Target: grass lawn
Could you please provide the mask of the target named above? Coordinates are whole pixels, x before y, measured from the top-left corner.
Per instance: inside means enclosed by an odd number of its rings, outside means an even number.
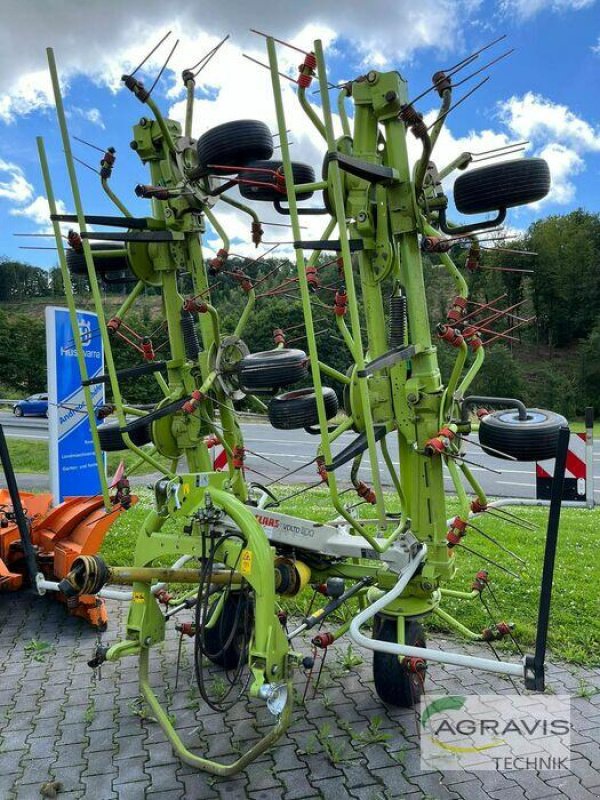
[[[565,508],[562,512],[554,585],[549,645],[555,657],[588,666],[600,664],[600,630],[599,607],[600,563],[596,552],[600,515],[600,509],[592,510]],[[496,619],[516,623],[515,635],[524,649],[530,652],[534,640],[547,515],[547,508],[520,508],[511,510],[539,527],[534,531],[525,530],[490,516],[481,518],[477,525],[527,561],[518,580],[463,550],[457,553],[458,573],[450,587],[469,590],[475,573],[482,568],[488,568],[501,611],[490,605]],[[102,553],[107,561],[115,565],[130,564],[137,535],[150,501],[149,492],[143,492],[139,504],[118,518],[105,538]],[[314,490],[285,504],[284,510],[297,516],[320,521],[331,519],[334,513],[324,490]],[[481,601],[458,601],[449,599],[444,601],[444,609],[455,615],[464,623],[478,632],[490,622]],[[515,572],[519,572],[519,565],[478,533],[472,530],[465,543],[480,553],[494,559]],[[304,594],[290,601],[290,610],[301,613],[310,600],[312,592],[305,590]],[[456,510],[450,497],[448,517]],[[283,497],[290,489],[282,486],[280,493]],[[436,619],[434,624],[438,630],[443,630]]]

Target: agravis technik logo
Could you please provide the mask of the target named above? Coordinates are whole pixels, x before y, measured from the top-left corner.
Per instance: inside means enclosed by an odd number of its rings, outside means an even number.
[[[570,752],[570,697],[565,695],[435,695],[422,698],[420,706],[420,737],[422,766],[440,769],[464,769],[509,770],[513,769],[562,770],[568,768]]]

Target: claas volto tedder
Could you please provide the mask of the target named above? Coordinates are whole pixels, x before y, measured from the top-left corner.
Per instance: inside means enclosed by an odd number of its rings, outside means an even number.
[[[467,269],[480,269],[483,250],[511,207],[541,200],[551,187],[548,165],[540,158],[501,158],[523,149],[523,143],[483,154],[465,153],[441,168],[431,158],[453,101],[454,75],[460,84],[486,71],[499,57],[479,66],[497,40],[447,70],[435,72],[431,86],[412,100],[400,73],[371,70],[337,87],[329,83],[321,41],[297,56],[303,60],[293,80],[298,101],[323,140],[322,175],[292,160],[277,50],[287,44],[257,31],[266,47],[277,121],[278,155],[269,126],[258,120],[230,121],[192,137],[195,80],[223,42],[182,75],[187,97],[185,124],[164,117],[136,71],[122,77],[124,85],[145,108],[130,145],[150,173],[149,183],[135,186],[135,194],[150,201],[150,216],[134,217],[109,185],[117,153],[110,147],[101,155],[100,184],[119,212],[113,217],[86,215],[82,207],[53,52],[49,60],[75,213],[57,214],[42,140],[38,142],[69,304],[74,304],[68,273],[88,276],[106,355],[106,374],[82,382],[104,381],[110,389],[112,417],[93,430],[96,451],[130,449],[161,475],[154,485],[154,506],[142,523],[131,567],[112,567],[97,557],[81,557],[60,586],[65,593],[110,596],[109,582],[133,584],[124,640],[97,650],[90,665],[137,657],[141,694],[182,760],[217,774],[234,774],[271,745],[292,721],[294,668],[310,669],[314,658],[344,634],[373,653],[374,685],[383,702],[411,707],[422,693],[427,665],[434,662],[484,669],[523,679],[529,688],[543,688],[544,654],[560,498],[552,501],[536,653],[518,662],[427,649],[423,621],[434,616],[475,642],[512,637],[511,625],[498,621],[476,633],[443,609],[445,596],[472,601],[489,591],[490,576],[483,568],[466,590],[447,589],[461,552],[481,530],[472,518],[494,514],[518,524],[528,524],[487,499],[463,452],[473,419],[479,419],[479,446],[498,458],[532,461],[562,454],[568,432],[564,418],[511,399],[468,395],[491,342],[510,338],[499,303],[471,303],[467,282],[452,258],[453,247],[468,245]],[[170,619],[191,642],[198,688],[211,707],[226,705],[223,695],[210,696],[209,678],[219,669],[273,715],[273,727],[234,762],[225,765],[189,750],[150,683],[150,651],[163,640]],[[296,272],[279,290],[296,291],[302,306],[306,351],[286,346],[286,330],[276,329],[274,349],[251,354],[242,337],[259,296],[278,296],[276,289],[262,295],[252,277],[255,258],[230,271],[231,244],[216,214],[223,203],[249,216],[251,241],[261,244],[264,224],[256,209],[270,204],[292,230]],[[263,409],[276,430],[305,429],[317,443],[312,465],[315,482],[328,490],[333,521],[324,524],[286,514],[285,498],[247,479],[244,443],[236,405],[245,398]],[[446,319],[438,320],[436,346],[453,348],[457,356],[447,383],[442,382],[430,326],[423,270],[423,252],[438,262],[454,282]],[[147,286],[159,293],[168,340],[160,352],[127,324],[127,315]],[[330,313],[346,349],[350,368],[343,373],[321,360],[314,314]],[[223,275],[235,280],[246,305],[233,330],[224,330],[210,294]],[[122,379],[153,374],[164,397],[151,411],[141,412],[122,403]],[[311,585],[324,602],[294,626],[288,625],[281,603]],[[443,182],[453,172],[489,158],[496,162],[462,172],[454,183],[454,203],[459,214],[480,215],[475,221],[450,222]],[[127,280],[129,292],[117,313],[106,319],[100,285]],[[125,339],[137,356],[131,367],[117,372],[111,347],[115,338]],[[353,598],[361,608],[342,626],[323,629],[333,612]],[[324,227],[319,240],[303,239],[302,217],[323,215]],[[443,469],[447,468],[459,503],[459,514],[448,520]],[[427,123],[414,105],[425,95],[440,97],[439,111]],[[215,256],[207,256],[202,248],[207,222],[222,242]],[[323,266],[336,262],[336,286],[322,286]],[[414,135],[421,153],[411,168],[406,145]],[[59,223],[73,225],[64,248]],[[398,444],[399,469],[389,453],[391,440]],[[338,94],[337,119],[330,108],[331,89]],[[344,387],[343,398],[325,384],[329,379]],[[511,310],[510,328],[528,321]],[[311,103],[306,91],[316,78],[319,84]],[[341,479],[343,465],[350,465],[350,481]],[[310,377],[311,387],[289,389]],[[183,292],[184,273],[194,288]]]

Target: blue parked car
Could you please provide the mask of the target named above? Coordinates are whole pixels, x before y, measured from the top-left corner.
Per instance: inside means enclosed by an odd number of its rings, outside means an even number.
[[[26,415],[37,416],[47,416],[48,412],[48,393],[41,393],[32,395],[24,400],[16,402],[13,406],[13,412],[16,417],[21,417]]]

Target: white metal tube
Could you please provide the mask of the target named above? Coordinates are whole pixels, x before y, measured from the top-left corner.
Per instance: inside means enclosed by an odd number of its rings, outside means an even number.
[[[524,677],[524,665],[488,659],[418,647],[409,646],[391,642],[385,642],[369,638],[360,632],[360,627],[402,594],[426,555],[426,549],[424,545],[421,550],[393,588],[374,603],[358,614],[352,622],[349,629],[350,636],[357,644],[373,651],[385,652],[393,655],[420,658],[439,663],[456,665],[498,673],[514,675],[520,677]]]

